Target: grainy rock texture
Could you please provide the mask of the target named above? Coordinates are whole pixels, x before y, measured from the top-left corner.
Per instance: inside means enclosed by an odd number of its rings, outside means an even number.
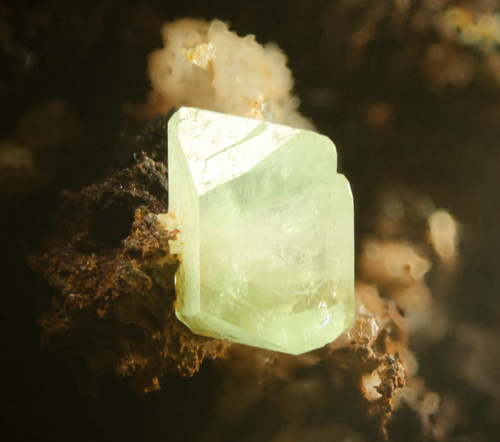
[[[201,360],[205,357],[214,357],[223,353],[225,344],[193,335],[185,326],[176,320],[173,305],[175,298],[173,278],[178,266],[177,258],[170,254],[168,240],[176,240],[176,231],[170,233],[157,227],[156,214],[167,212],[168,196],[167,172],[163,163],[153,161],[144,155],[135,167],[125,170],[103,184],[87,187],[79,194],[69,194],[60,214],[58,233],[49,253],[30,259],[32,267],[41,274],[58,292],[53,299],[53,308],[40,320],[44,330],[43,345],[66,352],[79,368],[88,395],[92,393],[102,373],[114,372],[120,377],[130,377],[131,384],[139,393],[159,389],[158,377],[171,370],[189,377],[198,371]]]

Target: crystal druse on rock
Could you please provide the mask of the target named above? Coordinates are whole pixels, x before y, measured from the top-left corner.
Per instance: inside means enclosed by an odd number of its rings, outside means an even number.
[[[323,346],[337,338],[354,319],[354,249],[353,204],[349,183],[344,176],[336,172],[337,165],[335,145],[326,137],[307,130],[300,130],[267,122],[192,108],[182,108],[170,119],[168,131],[169,212],[176,214],[182,246],[179,256],[181,265],[176,275],[176,314],[194,333],[292,354],[300,354]]]

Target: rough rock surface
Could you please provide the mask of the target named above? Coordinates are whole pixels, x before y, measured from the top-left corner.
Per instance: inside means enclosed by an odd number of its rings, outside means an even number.
[[[175,296],[173,277],[178,265],[177,258],[169,253],[168,240],[175,239],[176,231],[169,233],[156,227],[156,214],[166,212],[168,199],[166,169],[163,163],[153,161],[145,155],[134,168],[126,169],[105,183],[88,187],[78,194],[69,194],[60,215],[59,233],[49,252],[39,257],[31,257],[31,266],[45,278],[57,291],[53,299],[53,309],[44,316],[40,323],[44,329],[43,344],[54,349],[63,349],[78,365],[89,393],[102,373],[113,371],[120,377],[129,377],[132,385],[139,393],[159,389],[158,377],[171,369],[189,377],[196,372],[202,359],[220,355],[226,346],[222,343],[194,335],[175,318],[173,307]]]

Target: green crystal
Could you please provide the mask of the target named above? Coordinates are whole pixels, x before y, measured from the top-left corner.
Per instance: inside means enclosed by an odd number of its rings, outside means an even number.
[[[169,212],[176,214],[184,244],[180,256],[181,265],[176,276],[177,303],[176,314],[194,333],[292,354],[300,354],[320,347],[334,340],[350,325],[354,317],[354,256],[353,203],[349,183],[343,175],[336,173],[336,149],[328,138],[310,131],[295,129],[262,121],[191,108],[182,108],[170,119],[168,130]]]

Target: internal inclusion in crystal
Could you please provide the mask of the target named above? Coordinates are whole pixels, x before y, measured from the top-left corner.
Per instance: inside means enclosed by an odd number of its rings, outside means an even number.
[[[343,175],[336,173],[336,153],[334,145],[328,138],[309,131],[295,129],[266,122],[191,108],[181,108],[169,121],[169,212],[176,214],[184,243],[180,257],[181,265],[176,276],[177,303],[176,314],[194,333],[293,354],[300,354],[320,347],[334,340],[351,324],[354,314],[354,260],[353,205],[349,184]]]

